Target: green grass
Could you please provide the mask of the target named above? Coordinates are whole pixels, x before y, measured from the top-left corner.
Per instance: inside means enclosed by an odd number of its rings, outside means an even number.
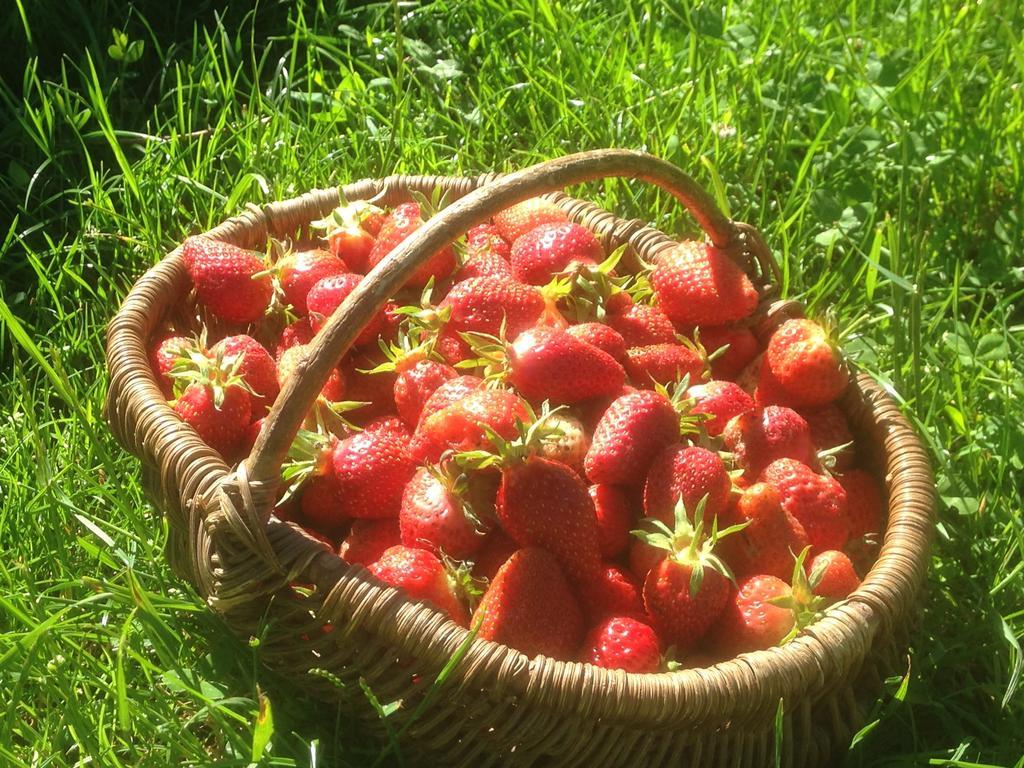
[[[849,752],[846,765],[1023,765],[1024,701],[1019,687],[1024,629],[1024,555],[1019,478],[1024,467],[1022,217],[1024,109],[1024,24],[1014,0],[852,2],[838,12],[814,2],[701,4],[649,0],[612,13],[610,3],[476,0],[324,9],[325,2],[263,2],[255,11],[178,2],[136,4],[127,16],[115,1],[40,5],[19,0],[2,24],[7,52],[0,94],[0,207],[0,332],[0,765],[247,765],[271,728],[257,726],[261,691],[273,702],[273,732],[260,760],[269,765],[367,765],[383,747],[352,731],[344,708],[317,704],[259,667],[257,650],[235,639],[163,562],[164,527],[141,495],[137,463],[117,448],[103,423],[103,329],[133,280],[179,240],[253,204],[288,197],[309,188],[398,171],[455,173],[514,168],[572,151],[609,146],[641,148],[671,160],[710,185],[719,176],[733,216],[761,227],[783,266],[787,292],[832,315],[859,363],[896,392],[931,447],[939,481],[940,521],[922,624],[913,642],[905,688],[895,679],[870,728]],[[617,180],[581,191],[679,233],[690,226],[665,196]],[[120,49],[142,57],[112,58],[113,29],[127,33]]]

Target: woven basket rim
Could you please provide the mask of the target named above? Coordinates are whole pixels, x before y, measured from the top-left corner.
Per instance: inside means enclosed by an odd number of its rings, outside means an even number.
[[[885,472],[889,493],[889,516],[881,552],[859,589],[784,647],[748,653],[709,667],[639,675],[539,657],[528,659],[518,650],[475,639],[465,660],[454,669],[448,683],[457,687],[479,685],[482,677],[498,675],[495,688],[517,694],[530,704],[587,712],[598,717],[624,717],[667,726],[685,716],[695,721],[749,717],[784,698],[821,690],[863,657],[876,633],[889,627],[908,610],[924,577],[934,517],[934,485],[925,448],[890,396],[865,373],[852,380],[846,401],[862,400],[885,434]],[[160,393],[153,375],[140,369],[148,337],[139,330],[155,326],[150,309],[188,286],[177,248],[135,283],[109,327],[108,360],[112,385],[107,411],[118,436],[130,450],[157,465],[184,500],[213,500],[224,485],[239,482],[216,453],[201,444],[190,428],[181,424]],[[316,189],[298,197],[269,204],[229,219],[206,234],[249,247],[273,233],[295,232],[335,207],[342,198],[387,201],[410,191],[442,187],[463,195],[500,177],[495,173],[476,177],[399,175],[358,181],[340,188]],[[308,552],[301,560],[303,567],[321,571],[328,582],[371,583],[380,616],[399,615],[411,634],[428,627],[438,636],[409,638],[404,648],[422,659],[436,656],[438,670],[467,637],[467,631],[427,605],[408,600],[398,590],[378,582],[361,567],[325,562],[325,553]],[[601,213],[609,228],[646,251],[672,243],[669,237],[637,221],[626,222],[591,204],[555,192],[548,196],[578,220]],[[298,530],[288,528],[277,540],[306,539]],[[772,312],[800,311],[792,302],[773,304]],[[252,542],[254,553],[272,557],[258,540]],[[201,539],[202,526],[193,521],[191,537]],[[212,583],[196,585],[209,596],[216,586]],[[247,520],[251,527],[265,525],[261,520]],[[388,640],[402,648],[401,635]]]

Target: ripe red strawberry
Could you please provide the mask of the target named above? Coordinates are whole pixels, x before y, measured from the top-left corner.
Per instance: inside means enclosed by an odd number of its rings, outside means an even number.
[[[437,389],[445,382],[453,379],[458,375],[454,368],[444,363],[428,359],[420,359],[398,368],[394,386],[394,399],[400,418],[411,428],[415,428],[418,423],[424,404]]]
[[[667,551],[661,548],[653,546],[639,538],[635,538],[630,542],[628,556],[630,572],[642,583],[646,578],[649,572],[667,557]]]
[[[776,402],[797,407],[818,407],[834,401],[842,394],[849,382],[849,376],[839,352],[830,342],[823,328],[813,321],[804,319],[791,319],[782,324],[769,338],[758,388],[766,390]]]
[[[612,396],[621,390],[625,377],[624,369],[614,358],[596,347],[578,340],[564,330],[541,326],[536,326],[519,335],[507,350],[508,381],[528,399],[537,402],[547,400],[553,403],[577,403],[588,399]]]
[[[324,278],[316,283],[309,291],[306,300],[309,313],[310,326],[314,333],[320,330],[334,312],[363,279],[361,275],[350,273],[343,273]],[[385,310],[376,315],[359,334],[354,342],[357,347],[375,343],[385,326]]]
[[[585,483],[575,472],[559,462],[536,456],[528,456],[524,459],[507,461],[502,467],[502,476],[496,500],[496,515],[507,534],[522,547],[543,547],[555,557],[571,580],[580,585],[598,580],[601,566],[595,510]]]
[[[730,419],[754,408],[754,401],[743,389],[733,382],[716,380],[712,380],[706,383],[692,386],[687,390],[687,395],[694,400],[691,410],[692,414],[705,414],[708,418],[702,424],[704,430],[710,438],[721,435]]]
[[[728,602],[732,575],[725,563],[713,552],[720,536],[714,529],[710,537],[704,536],[704,519],[700,505],[694,510],[692,524],[685,507],[681,501],[674,511],[674,528],[670,528],[659,521],[655,522],[658,532],[643,535],[647,543],[667,550],[667,556],[649,571],[644,581],[643,594],[644,606],[661,638],[684,652],[694,647],[715,622]],[[723,535],[733,532],[727,528]]]
[[[276,363],[268,351],[255,339],[243,334],[224,338],[212,347],[211,353],[222,358],[227,365],[232,365],[236,373],[250,389],[253,421],[263,416],[278,394],[279,386]]]
[[[877,479],[865,470],[853,469],[835,477],[846,492],[848,501],[848,517],[850,525],[850,537],[855,538],[880,533],[883,529],[885,506],[882,489]]]
[[[314,333],[309,323],[309,317],[304,317],[290,324],[283,329],[274,348],[274,357],[278,362],[285,351],[295,346],[306,345],[312,341]]]
[[[175,402],[173,408],[183,420],[195,429],[200,438],[229,461],[233,461],[245,437],[251,418],[251,399],[249,393],[230,378],[220,380],[210,379],[206,381],[192,380]]]
[[[279,386],[283,388],[290,377],[295,375],[300,365],[304,364],[309,352],[309,346],[298,345],[290,348],[283,353],[276,367]],[[334,368],[319,394],[330,403],[340,402],[345,399],[346,387],[346,380],[340,369]]]
[[[336,442],[332,440],[324,450],[323,466],[317,466],[312,475],[303,482],[299,506],[303,520],[321,534],[332,535],[343,530],[350,521],[339,500],[339,490],[336,478],[330,465],[331,449]]]
[[[200,300],[215,316],[232,323],[250,323],[261,319],[269,305],[273,291],[272,282],[261,254],[203,236],[195,236],[187,239],[182,246],[182,258]]]
[[[487,447],[491,442],[485,426],[507,440],[517,435],[517,421],[529,420],[529,413],[522,399],[512,391],[496,389],[476,389],[457,402],[423,418],[417,429],[417,460],[437,461],[445,450],[470,451]]]
[[[757,306],[758,295],[749,278],[727,253],[707,244],[685,241],[659,255],[650,276],[650,282],[662,309],[673,322],[683,325],[716,326],[739,320],[751,314]]]
[[[555,275],[570,269],[577,265],[597,265],[604,257],[603,249],[591,231],[580,225],[571,222],[546,223],[528,231],[514,241],[511,250],[510,261],[515,278],[529,284],[544,285]]]
[[[364,275],[369,269],[368,256],[374,245],[375,236],[380,230],[386,217],[385,211],[365,201],[355,201],[338,206],[326,219],[313,223],[323,230],[331,253],[342,260],[350,270]]]
[[[577,339],[600,349],[620,363],[624,360],[626,352],[625,342],[619,333],[607,325],[596,322],[589,322],[570,326],[566,328],[566,332]]]
[[[744,476],[747,480],[753,480],[772,462],[781,458],[789,458],[810,465],[817,463],[810,435],[810,430],[805,420],[793,410],[780,406],[768,406],[747,411],[735,417],[728,422],[722,434],[725,447],[733,453],[738,466],[746,470]]]
[[[649,466],[658,452],[679,438],[679,418],[671,401],[659,393],[647,390],[637,390],[622,395],[611,403],[597,424],[585,461],[586,477],[593,483],[636,484],[646,477]]]
[[[652,627],[634,618],[622,616],[614,616],[606,619],[592,629],[584,640],[580,661],[609,669],[619,669],[632,673],[653,673],[659,670],[661,660],[658,636]]]
[[[284,302],[291,305],[297,314],[306,315],[307,311],[306,298],[311,288],[321,280],[331,276],[345,274],[348,270],[345,263],[332,253],[321,249],[303,251],[289,252],[273,266],[282,290]]]
[[[630,533],[636,518],[626,494],[620,487],[607,484],[594,484],[589,487],[589,492],[594,503],[597,521],[599,545],[602,557],[606,559],[612,559],[624,553],[630,544]]]
[[[401,543],[399,521],[393,518],[383,519],[363,519],[354,521],[348,534],[341,543],[338,553],[341,558],[349,563],[367,566],[380,559],[384,551]]]
[[[533,198],[521,202],[496,214],[493,218],[494,226],[502,237],[507,243],[512,244],[521,236],[543,224],[564,222],[569,220],[567,214],[559,207],[541,198]]]
[[[801,410],[800,415],[807,421],[810,431],[812,443],[817,452],[828,452],[829,458],[821,461],[832,470],[841,471],[853,466],[856,458],[856,447],[846,419],[842,411],[833,403],[818,408]]]
[[[407,449],[408,437],[389,430],[376,430],[371,432],[358,433],[339,441],[334,450],[332,459],[334,474],[338,483],[340,503],[345,515],[352,518],[371,518],[398,517],[401,506],[403,490],[415,472],[415,464]]]
[[[793,631],[795,624],[794,610],[774,603],[792,596],[791,586],[774,575],[757,574],[742,580],[735,594],[727,604],[711,633],[711,642],[724,658],[728,658],[743,653],[777,646]]]
[[[626,347],[642,347],[659,344],[676,342],[676,332],[671,321],[659,307],[652,305],[629,303],[615,312],[608,311],[605,322],[623,337]]]
[[[653,459],[648,472],[644,488],[644,514],[649,518],[660,520],[668,526],[673,522],[676,504],[681,497],[687,510],[694,510],[702,499],[706,499],[705,503],[704,518],[710,522],[727,511],[732,484],[728,472],[718,454],[702,447],[673,444],[664,449]]]
[[[468,626],[468,615],[465,607],[458,598],[454,581],[441,561],[430,551],[399,545],[387,549],[378,560],[370,565],[368,570],[383,582],[404,590],[411,599],[430,602],[456,622],[464,626]]]
[[[471,375],[461,375],[448,380],[440,385],[427,399],[422,407],[417,429],[418,430],[426,418],[443,409],[460,401],[472,392],[485,386],[484,380],[479,377]]]
[[[192,353],[200,351],[195,340],[169,331],[156,337],[151,344],[148,355],[151,368],[161,390],[166,398],[171,400],[174,396],[175,378],[170,374],[183,358],[188,359]]]
[[[633,384],[638,387],[651,388],[656,384],[668,384],[689,376],[691,381],[697,381],[703,378],[705,370],[705,361],[700,352],[693,348],[682,344],[663,343],[641,347],[634,347],[627,349],[626,369]]]
[[[474,332],[498,336],[504,321],[505,337],[511,342],[523,331],[534,325],[545,311],[546,305],[545,299],[538,289],[507,278],[493,277],[481,277],[467,280],[456,284],[438,306],[438,312],[450,313],[445,329],[451,333]]]
[[[482,545],[474,557],[474,565],[472,570],[474,577],[485,579],[492,581],[500,568],[512,555],[518,548],[514,541],[507,536],[499,527],[495,527],[486,534]]]
[[[510,256],[511,244],[503,238],[497,227],[492,223],[483,223],[471,228],[467,233],[466,238],[468,249],[487,251],[507,261]]]
[[[584,622],[582,612],[558,561],[544,549],[530,547],[518,550],[501,566],[483,597],[473,617],[473,625],[479,624],[478,638],[504,644],[521,652],[529,658],[541,655],[563,660],[575,658],[584,634]]]
[[[384,222],[368,257],[368,263],[371,268],[375,267],[402,242],[424,224],[419,203],[411,202],[402,204],[393,209]],[[455,269],[455,254],[451,246],[446,246],[425,260],[409,279],[407,285],[411,287],[424,287],[432,278],[436,281],[445,280]]]
[[[483,277],[497,277],[509,279],[514,279],[512,268],[508,261],[497,253],[491,250],[479,250],[471,247],[466,252],[461,265],[456,272],[452,280],[453,285],[472,278]]]
[[[815,473],[810,467],[791,458],[783,458],[770,463],[761,474],[761,480],[770,484],[779,492],[783,508],[802,523],[814,552],[832,549],[841,550],[849,537],[849,524],[847,518],[847,493],[834,478]]]
[[[844,599],[860,586],[860,580],[849,557],[842,552],[831,550],[820,552],[809,563],[809,581],[814,594],[825,598],[829,603]]]
[[[774,487],[765,483],[756,483],[745,490],[736,501],[736,516],[729,522],[748,523],[744,529],[722,543],[722,553],[738,577],[766,574],[788,579],[793,571],[794,557],[808,546],[809,542],[806,532],[798,520],[782,508],[779,494]]]
[[[404,489],[399,517],[402,543],[411,547],[422,547],[439,555],[443,553],[457,560],[470,559],[483,543],[482,523],[466,503],[467,479],[460,476],[452,463],[444,462],[440,465],[420,467]]]
[[[749,328],[738,326],[713,326],[699,328],[699,341],[704,348],[710,361],[713,378],[718,379],[735,379],[759,353],[760,349],[756,338]],[[728,347],[716,357],[715,355],[723,347]]]
[[[631,574],[612,564],[605,563],[597,581],[587,583],[579,588],[582,603],[590,623],[594,624],[606,617],[614,615],[644,617],[644,608],[641,596],[642,584]]]

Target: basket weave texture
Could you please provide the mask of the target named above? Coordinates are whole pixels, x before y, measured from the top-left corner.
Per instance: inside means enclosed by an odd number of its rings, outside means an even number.
[[[716,246],[727,249],[758,284],[763,300],[751,323],[762,339],[783,319],[802,314],[796,302],[775,300],[776,265],[756,229],[727,219],[701,187],[674,166],[640,152],[600,150],[560,158],[513,174],[472,177],[393,176],[315,192],[247,211],[206,233],[214,238],[262,251],[269,237],[298,237],[345,199],[395,206],[416,191],[429,195],[437,186],[455,201],[403,243],[363,281],[315,339],[310,361],[283,389],[249,458],[232,468],[168,407],[147,361],[147,343],[160,324],[180,311],[192,287],[177,249],[140,278],[109,325],[107,355],[110,380],[106,415],[120,444],[142,460],[144,486],[169,523],[168,558],[176,574],[190,582],[239,637],[259,636],[262,661],[327,699],[339,696],[339,682],[351,692],[363,678],[380,701],[403,700],[390,725],[401,737],[407,761],[429,765],[773,765],[778,707],[783,700],[782,765],[828,765],[848,744],[888,675],[906,668],[903,658],[926,570],[935,509],[933,476],[922,443],[888,394],[867,375],[855,375],[840,402],[869,467],[883,479],[888,495],[888,514],[880,556],[858,590],[784,647],[750,653],[710,667],[640,676],[523,654],[500,644],[475,639],[441,613],[381,583],[360,566],[349,566],[295,526],[272,516],[280,464],[290,443],[328,374],[366,322],[427,256],[491,214],[522,199],[544,193],[610,249],[628,243],[629,252],[649,262],[674,240],[640,221],[626,220],[556,190],[609,175],[655,182],[685,204]],[[437,674],[458,654],[443,691],[415,720],[412,714]],[[356,712],[370,730],[384,730],[368,703]]]

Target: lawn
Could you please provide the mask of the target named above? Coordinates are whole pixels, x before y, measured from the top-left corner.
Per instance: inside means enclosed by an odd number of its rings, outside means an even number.
[[[181,239],[243,209],[310,189],[393,172],[469,173],[513,169],[568,152],[610,146],[644,149],[678,164],[724,196],[734,217],[760,226],[783,267],[786,293],[829,315],[856,361],[896,395],[925,438],[937,472],[941,511],[925,605],[903,678],[895,678],[847,757],[845,765],[1024,765],[1024,698],[1020,684],[1024,627],[1024,540],[1020,496],[1024,451],[1024,268],[1024,156],[1024,24],[1015,0],[852,1],[837,13],[829,3],[636,3],[470,0],[416,4],[263,1],[252,11],[238,3],[136,2],[70,0],[60,6],[17,0],[0,24],[8,51],[0,70],[0,300],[0,765],[248,765],[269,727],[256,728],[259,697],[269,691],[275,725],[261,765],[367,765],[382,748],[348,727],[344,708],[318,704],[259,667],[258,649],[234,639],[162,559],[165,529],[141,493],[137,463],[117,447],[102,420],[104,327],[134,279]],[[580,191],[680,234],[692,226],[665,195],[617,181]]]

